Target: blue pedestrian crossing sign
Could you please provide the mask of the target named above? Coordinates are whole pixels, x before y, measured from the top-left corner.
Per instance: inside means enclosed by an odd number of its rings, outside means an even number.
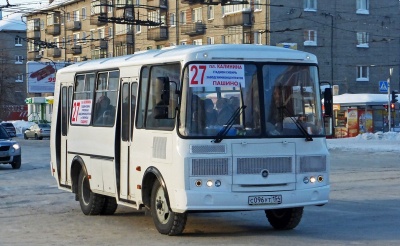
[[[388,82],[386,81],[379,81],[379,91],[382,92],[388,92]]]

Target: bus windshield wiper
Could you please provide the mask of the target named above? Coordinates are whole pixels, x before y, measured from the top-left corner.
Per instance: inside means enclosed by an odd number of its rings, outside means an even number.
[[[289,116],[289,118],[293,121],[296,126],[300,131],[306,138],[306,141],[313,141],[313,138],[311,136],[304,127],[299,120],[294,118],[295,117]],[[283,108],[286,112],[286,113],[290,114],[289,110],[284,106],[282,107],[280,108]]]
[[[244,109],[248,106],[244,105],[238,108],[237,108],[228,121],[224,126],[218,133],[214,141],[216,143],[220,143],[229,131],[233,125],[238,116],[241,115],[244,110]]]

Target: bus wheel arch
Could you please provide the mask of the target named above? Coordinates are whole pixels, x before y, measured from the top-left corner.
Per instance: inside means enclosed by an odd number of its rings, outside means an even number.
[[[153,167],[148,167],[150,168],[147,168],[145,172],[144,172],[142,184],[142,198],[144,205],[148,208],[150,208],[151,198],[151,194],[153,186],[156,180],[158,180],[161,185],[168,196],[168,192],[167,191],[165,182],[160,172],[157,168]],[[167,196],[167,200],[169,201],[169,199]]]
[[[75,156],[72,161],[71,168],[71,174],[72,188],[72,192],[76,194],[76,201],[78,198],[77,196],[78,192],[78,182],[80,173],[83,168],[86,173],[87,173],[87,170],[83,160],[80,156]]]

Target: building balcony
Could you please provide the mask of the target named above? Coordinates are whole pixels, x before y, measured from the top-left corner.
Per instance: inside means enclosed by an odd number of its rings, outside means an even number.
[[[107,13],[101,13],[97,14],[92,14],[90,17],[90,24],[93,25],[101,26],[107,24]]]
[[[163,10],[167,10],[168,8],[168,1],[166,0],[148,0],[147,5],[147,6],[160,8],[161,12]]]
[[[80,45],[72,45],[72,46],[67,48],[66,51],[67,54],[71,54],[75,55],[83,53],[82,52],[82,46]]]
[[[81,30],[81,21],[68,21],[70,22],[66,22],[66,29],[69,30],[74,31]]]
[[[184,34],[191,36],[200,35],[204,34],[206,29],[206,25],[201,22],[197,22],[195,23],[191,23],[182,25],[181,29],[181,33]]]
[[[27,38],[30,39],[39,39],[41,38],[41,34],[40,30],[31,30],[27,31]]]
[[[168,38],[168,27],[166,26],[158,26],[160,27],[149,28],[147,32],[147,39],[150,40],[158,41],[167,40]]]
[[[47,55],[48,57],[52,57],[56,58],[61,57],[61,49],[59,48],[48,48],[47,51]]]
[[[235,26],[251,26],[252,24],[251,15],[251,11],[241,11],[243,12],[238,12],[226,14],[223,18],[224,27]]]
[[[48,25],[45,30],[45,33],[49,35],[57,36],[60,35],[60,24],[54,24],[52,25]]]
[[[41,58],[40,52],[38,51],[28,51],[27,56],[28,61],[34,61]]]
[[[132,44],[134,43],[133,38],[133,34],[127,34],[123,35],[119,35],[115,36],[114,40],[114,44],[117,46],[121,46],[125,45]]]
[[[106,40],[102,39],[100,40],[96,40],[92,41],[92,43],[91,44],[93,49],[107,49],[108,45],[108,41]]]
[[[115,5],[116,8],[124,8],[128,7],[125,5],[133,5],[133,0],[116,0]]]
[[[208,1],[206,0],[181,0],[181,3],[184,4],[201,4],[205,2],[206,1]],[[209,1],[211,0],[208,0]]]

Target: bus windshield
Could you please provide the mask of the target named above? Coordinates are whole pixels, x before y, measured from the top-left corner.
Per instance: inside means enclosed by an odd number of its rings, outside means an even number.
[[[291,137],[324,136],[324,130],[322,119],[321,99],[319,89],[317,65],[291,64],[250,63],[230,64],[201,64],[189,64],[185,69],[182,90],[182,101],[180,111],[179,132],[183,137],[208,138],[216,137],[221,131],[225,131],[225,138],[269,137],[273,138],[280,137]]]

